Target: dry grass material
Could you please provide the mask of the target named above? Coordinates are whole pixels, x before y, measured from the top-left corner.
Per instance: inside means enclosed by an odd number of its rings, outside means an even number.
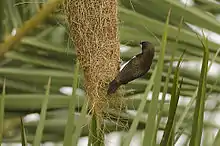
[[[107,94],[108,83],[115,77],[119,70],[120,54],[120,45],[118,37],[117,14],[117,0],[66,0],[65,9],[69,25],[70,34],[74,43],[78,58],[81,66],[84,71],[86,93],[89,98],[92,110],[95,114],[100,115],[110,107],[116,109],[124,108],[123,98],[119,92],[114,95],[113,94],[110,98]]]

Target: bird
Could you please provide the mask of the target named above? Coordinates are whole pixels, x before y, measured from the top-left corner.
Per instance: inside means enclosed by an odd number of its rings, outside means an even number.
[[[155,49],[153,44],[147,41],[143,41],[139,43],[142,49],[142,52],[133,57],[127,62],[125,63],[113,81],[110,82],[108,87],[107,94],[109,95],[115,93],[118,88],[123,84],[127,84],[127,83],[140,77],[147,73],[149,70],[153,61]]]

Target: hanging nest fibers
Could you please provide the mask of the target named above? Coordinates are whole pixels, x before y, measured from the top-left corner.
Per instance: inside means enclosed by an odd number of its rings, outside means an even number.
[[[107,96],[107,90],[109,82],[114,79],[117,74],[119,70],[120,54],[120,45],[118,37],[118,31],[117,8],[117,0],[75,0],[77,1],[70,0],[66,0],[65,6],[65,10],[69,27],[70,35],[74,43],[75,48],[77,53],[77,57],[84,72],[85,82],[85,87],[87,95],[89,99],[91,108],[94,113],[99,116],[102,116],[104,111],[105,113],[108,108],[112,108],[117,110],[125,108],[125,105],[122,96],[119,92],[111,96]]]

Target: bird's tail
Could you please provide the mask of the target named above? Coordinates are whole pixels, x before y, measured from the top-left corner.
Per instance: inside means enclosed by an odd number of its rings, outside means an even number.
[[[109,85],[107,93],[108,95],[116,92],[117,88],[118,89],[120,85],[116,80],[113,80],[113,81],[109,83]]]

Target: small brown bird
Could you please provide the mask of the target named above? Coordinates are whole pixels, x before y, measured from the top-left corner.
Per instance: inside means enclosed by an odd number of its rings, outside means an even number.
[[[149,71],[151,65],[153,60],[154,54],[154,46],[150,42],[144,41],[139,43],[142,47],[142,52],[139,54],[135,56],[127,62],[113,81],[109,83],[109,87],[107,93],[108,95],[116,92],[120,85],[125,84],[126,84],[131,81],[142,76]]]

